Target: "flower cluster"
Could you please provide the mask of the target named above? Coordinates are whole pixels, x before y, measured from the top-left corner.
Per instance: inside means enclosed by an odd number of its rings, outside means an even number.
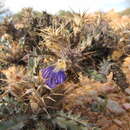
[[[42,76],[45,80],[45,83],[48,87],[53,88],[57,87],[57,85],[62,84],[66,79],[66,75],[64,71],[60,69],[61,70],[56,70],[54,66],[50,66],[44,69],[42,69]]]

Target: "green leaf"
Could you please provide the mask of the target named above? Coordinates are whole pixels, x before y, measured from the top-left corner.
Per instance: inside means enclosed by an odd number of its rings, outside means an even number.
[[[19,115],[17,116],[12,119],[5,121],[0,122],[0,130],[18,130],[24,127],[25,126],[25,122],[28,121],[26,120],[30,118],[26,115]]]

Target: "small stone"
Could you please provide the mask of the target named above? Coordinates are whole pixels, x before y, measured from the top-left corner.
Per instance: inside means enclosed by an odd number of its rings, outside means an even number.
[[[124,103],[123,106],[124,109],[128,111],[130,111],[130,103]]]
[[[106,107],[109,111],[117,115],[119,115],[125,113],[125,111],[119,103],[110,99],[109,98],[106,106]]]
[[[100,118],[96,123],[97,125],[103,127],[103,128],[107,128],[112,124],[112,120],[109,120],[104,117],[102,118]]]
[[[115,87],[111,86],[106,86],[102,87],[102,92],[105,93],[110,93],[115,92]]]
[[[105,100],[99,97],[96,98],[97,103],[102,104],[106,103],[105,102]]]
[[[122,127],[123,123],[119,120],[118,119],[114,119],[113,122],[120,127]]]
[[[127,102],[130,102],[130,96],[127,96],[126,99]]]
[[[105,105],[105,100],[99,97],[96,97],[94,101],[92,102],[91,107],[91,111],[96,112],[100,112],[104,111]]]
[[[130,95],[130,88],[126,88],[125,91],[126,94],[129,95]]]
[[[97,97],[98,95],[97,91],[95,90],[91,90],[87,92],[87,94],[88,96]]]

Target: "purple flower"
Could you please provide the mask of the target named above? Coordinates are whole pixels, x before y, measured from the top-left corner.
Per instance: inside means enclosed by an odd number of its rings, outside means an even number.
[[[56,85],[62,84],[66,79],[66,75],[64,71],[63,70],[55,71],[54,72],[55,68],[54,66],[49,66],[51,67],[48,67],[44,69],[42,69],[42,76],[45,80],[45,84],[49,86],[47,87],[54,88],[58,86]]]
[[[54,68],[55,67],[52,66],[48,67],[44,69],[42,69],[42,77],[46,79],[49,77],[52,72]]]

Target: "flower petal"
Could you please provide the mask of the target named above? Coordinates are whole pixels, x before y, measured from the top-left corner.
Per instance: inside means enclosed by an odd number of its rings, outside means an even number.
[[[42,70],[42,77],[46,79],[45,84],[49,86],[47,87],[54,88],[58,85],[62,83],[66,80],[66,76],[65,72],[61,70],[57,72],[53,71],[54,70],[54,66],[51,66]]]
[[[58,73],[56,73],[55,76],[55,83],[58,84],[59,84],[58,77]]]
[[[47,80],[46,80],[45,84],[49,86],[47,87],[54,88],[56,87],[56,85],[52,78]]]
[[[60,84],[64,82],[66,78],[66,76],[64,72],[65,71],[59,71],[58,74],[57,78],[58,80],[59,85]]]
[[[42,70],[42,77],[46,79],[48,78],[54,68],[54,67],[51,66],[51,67],[46,68]]]

